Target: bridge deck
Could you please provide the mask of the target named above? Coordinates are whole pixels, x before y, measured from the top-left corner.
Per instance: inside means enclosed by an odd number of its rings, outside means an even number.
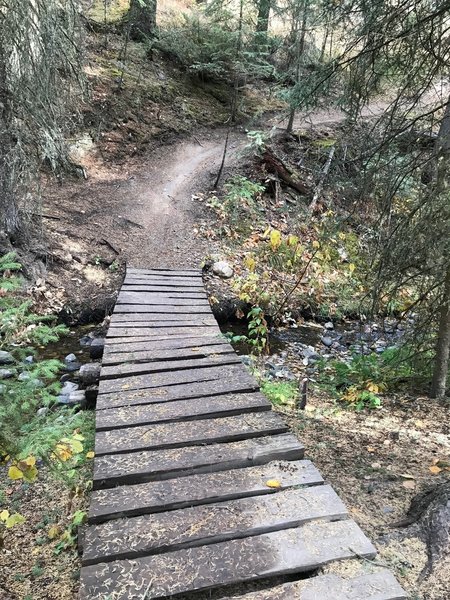
[[[128,270],[109,327],[103,360],[96,416],[96,454],[94,472],[94,486],[84,546],[80,596],[82,600],[146,600],[219,588],[222,598],[230,594],[228,586],[263,579],[265,588],[245,595],[246,600],[296,599],[303,600],[390,600],[407,598],[392,575],[386,569],[367,569],[376,550],[349,515],[344,505],[310,461],[303,459],[304,449],[260,392],[257,383],[221,334],[212,314],[199,271]],[[334,574],[318,575],[316,570],[329,562],[350,559],[367,566],[348,579]],[[294,582],[270,585],[270,577],[299,574]]]

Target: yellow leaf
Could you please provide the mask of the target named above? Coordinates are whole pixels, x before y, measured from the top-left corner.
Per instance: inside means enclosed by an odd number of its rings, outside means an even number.
[[[270,243],[272,250],[276,250],[281,244],[281,232],[278,230],[272,230],[270,234]]]
[[[439,466],[435,465],[431,466],[430,465],[429,469],[432,474],[435,475],[439,474],[442,470]]]
[[[52,525],[49,529],[47,533],[48,538],[51,539],[55,539],[60,533],[60,528],[56,525]]]
[[[60,460],[64,462],[71,458],[73,454],[72,450],[71,449],[67,444],[63,443],[58,443],[55,448],[55,453],[56,455]]]
[[[10,514],[9,511],[5,509],[1,512],[0,513],[0,519],[1,521],[5,521],[9,518]]]
[[[340,232],[339,235],[339,237],[341,240],[345,240],[346,238],[346,234],[342,232]]]
[[[296,236],[291,234],[291,235],[288,236],[287,243],[290,246],[294,246],[298,244],[299,238]]]
[[[83,440],[85,439],[83,435],[79,433],[75,433],[72,437],[73,437],[73,439],[81,441],[85,441]]]
[[[254,271],[256,264],[256,262],[252,255],[247,255],[245,259],[245,263],[248,269],[252,272]]]
[[[312,244],[313,248],[317,249],[320,248],[320,243],[318,242],[320,241],[314,240]]]
[[[93,459],[95,455],[95,452],[94,451],[90,451],[86,453],[86,458],[89,459]]]
[[[25,518],[21,515],[18,513],[12,514],[14,515],[9,516],[5,523],[6,528],[11,528],[15,526],[16,525],[21,524],[25,522]]]
[[[34,466],[32,466],[23,471],[23,476],[24,480],[30,483],[30,482],[34,482],[36,480],[38,473],[38,469]]]
[[[372,382],[368,381],[366,384],[366,386],[367,390],[375,394],[379,392],[379,386],[375,384]]]
[[[352,274],[355,271],[356,265],[352,263],[349,264],[349,269]]]
[[[13,480],[17,480],[23,478],[23,473],[20,469],[13,465],[9,468],[8,473],[8,477]]]
[[[270,488],[274,488],[277,489],[281,488],[281,484],[278,480],[272,479],[267,481],[266,482],[266,486]]]
[[[33,456],[31,455],[22,461],[20,461],[31,467],[36,465],[36,458]]]

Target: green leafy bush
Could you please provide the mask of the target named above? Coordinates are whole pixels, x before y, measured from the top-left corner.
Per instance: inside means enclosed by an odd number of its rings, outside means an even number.
[[[274,405],[285,405],[294,406],[298,395],[298,387],[295,382],[287,381],[277,381],[263,380],[261,383],[261,390]]]

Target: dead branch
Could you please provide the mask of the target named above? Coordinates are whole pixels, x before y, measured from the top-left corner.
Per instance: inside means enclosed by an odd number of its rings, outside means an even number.
[[[313,198],[308,209],[310,213],[313,213],[321,194],[323,187],[324,182],[329,171],[335,152],[335,146],[332,146],[329,153],[327,160],[322,170],[321,176],[317,185],[314,193]]]
[[[296,179],[293,174],[283,162],[280,158],[275,155],[272,150],[266,149],[263,155],[263,162],[269,172],[274,173],[287,185],[298,192],[303,195],[309,195],[310,189],[304,184]]]

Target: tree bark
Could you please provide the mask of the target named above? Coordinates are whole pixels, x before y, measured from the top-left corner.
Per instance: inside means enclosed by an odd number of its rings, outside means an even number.
[[[131,0],[129,13],[130,33],[131,40],[140,41],[144,41],[145,39],[154,37],[156,29],[156,18],[157,0]]]
[[[449,368],[450,342],[450,264],[447,269],[445,284],[444,285],[443,298],[440,310],[440,315],[434,371],[430,395],[434,398],[443,398],[446,392],[447,380]]]
[[[259,0],[258,11],[257,23],[256,30],[259,33],[263,33],[267,34],[268,30],[270,13],[271,5],[271,0]]]

